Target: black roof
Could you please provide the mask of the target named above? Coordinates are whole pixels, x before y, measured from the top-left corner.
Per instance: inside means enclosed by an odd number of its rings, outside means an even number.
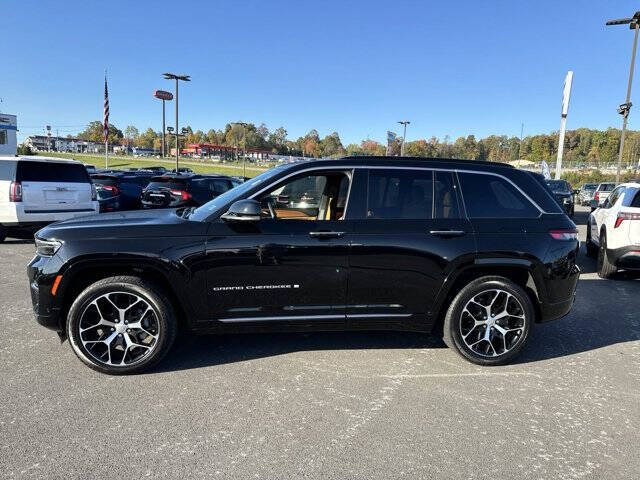
[[[398,166],[421,167],[427,166],[465,169],[471,166],[475,169],[484,170],[508,169],[508,171],[515,171],[514,167],[505,163],[475,160],[436,158],[414,157],[376,156],[349,156],[338,159],[323,159],[305,160],[281,165],[291,167],[298,166],[305,167],[327,165],[339,167],[347,165],[362,166],[374,165],[375,166]]]

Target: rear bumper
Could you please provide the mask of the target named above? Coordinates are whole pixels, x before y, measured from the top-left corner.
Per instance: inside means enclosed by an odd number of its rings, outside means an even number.
[[[11,205],[9,209],[0,216],[0,224],[9,227],[18,227],[37,224],[46,224],[70,219],[83,216],[94,214],[99,212],[99,203],[94,200],[89,208],[72,208],[64,210],[46,209],[44,208],[36,210],[25,209],[24,205],[18,202]]]
[[[618,268],[628,270],[640,270],[640,246],[636,245],[637,246],[629,246],[607,250],[607,255],[610,261]]]

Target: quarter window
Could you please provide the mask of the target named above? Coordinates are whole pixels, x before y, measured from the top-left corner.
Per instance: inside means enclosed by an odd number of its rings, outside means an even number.
[[[423,170],[414,170],[376,169],[369,172],[367,208],[367,218],[372,219],[431,219],[433,211],[433,172]]]
[[[510,183],[503,178],[492,175],[469,173],[459,173],[463,196],[469,218],[535,218],[539,216],[539,211]]]

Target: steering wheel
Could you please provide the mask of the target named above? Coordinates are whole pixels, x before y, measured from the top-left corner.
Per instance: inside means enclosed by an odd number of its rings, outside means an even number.
[[[267,206],[272,219],[277,219],[276,206],[275,200],[273,197],[269,196],[270,197],[266,197]]]

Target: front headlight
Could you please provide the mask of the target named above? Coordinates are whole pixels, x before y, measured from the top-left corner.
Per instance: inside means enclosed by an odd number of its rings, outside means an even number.
[[[58,241],[52,240],[46,240],[40,239],[36,237],[35,239],[36,251],[37,255],[49,257],[54,255],[58,250],[61,247],[62,243]]]

